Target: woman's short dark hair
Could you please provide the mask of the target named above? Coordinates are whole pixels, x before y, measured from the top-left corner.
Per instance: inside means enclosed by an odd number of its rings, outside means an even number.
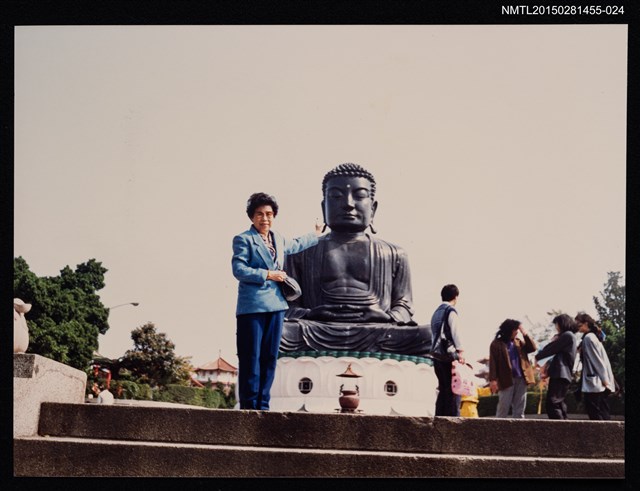
[[[586,323],[590,331],[596,334],[597,338],[602,341],[603,335],[602,337],[602,332],[601,328],[597,325],[595,320],[587,313],[581,312],[575,318],[576,323],[581,324]]]
[[[517,330],[521,324],[521,322],[517,320],[511,319],[505,319],[499,327],[498,331],[496,335],[496,339],[499,339],[506,343],[510,342],[512,333]]]
[[[552,322],[558,325],[561,333],[567,331],[576,332],[577,328],[577,325],[573,319],[567,314],[561,314],[553,318]]]
[[[262,206],[269,205],[273,208],[274,217],[277,216],[278,210],[278,205],[274,197],[265,193],[259,192],[260,193],[255,193],[250,196],[247,202],[247,206],[246,211],[249,218],[252,219],[255,213],[255,210]]]
[[[443,287],[441,291],[441,297],[443,301],[451,301],[456,298],[459,294],[459,290],[457,286],[453,284],[448,284]]]

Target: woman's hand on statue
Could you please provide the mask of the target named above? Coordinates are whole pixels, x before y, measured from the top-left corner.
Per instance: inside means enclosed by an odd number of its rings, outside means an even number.
[[[287,275],[286,272],[279,270],[275,271],[269,270],[268,269],[267,280],[277,281],[278,282],[282,282],[286,279]]]
[[[318,218],[317,220],[316,218],[315,227],[315,232],[317,236],[319,236],[323,233],[325,225],[324,223],[320,223]]]

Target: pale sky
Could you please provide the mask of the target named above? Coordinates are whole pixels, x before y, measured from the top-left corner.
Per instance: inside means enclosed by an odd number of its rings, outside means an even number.
[[[403,247],[410,257],[416,322],[428,324],[444,283],[457,283],[463,341],[472,360],[485,356],[498,325],[507,318],[545,322],[549,309],[596,314],[591,297],[601,290],[609,271],[625,271],[627,29],[626,25],[481,25],[477,26],[107,26],[17,27],[15,42],[15,256],[23,256],[37,276],[57,275],[61,269],[95,258],[109,270],[100,296],[106,307],[134,301],[141,304],[111,310],[109,332],[100,338],[100,353],[116,358],[132,347],[130,331],[150,320],[176,344],[176,353],[198,366],[221,355],[235,365],[235,310],[237,283],[231,272],[232,237],[250,227],[244,208],[249,195],[260,190],[275,195],[281,207],[274,228],[291,238],[310,231],[320,214],[322,175],[339,163],[356,162],[371,171],[377,180],[378,212],[374,220],[379,237]]]

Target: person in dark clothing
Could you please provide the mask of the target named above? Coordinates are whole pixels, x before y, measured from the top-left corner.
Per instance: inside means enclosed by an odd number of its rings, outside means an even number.
[[[438,379],[438,392],[435,411],[435,416],[460,416],[460,409],[461,397],[453,393],[451,389],[452,369],[452,361],[456,360],[464,364],[462,343],[459,334],[459,326],[458,315],[455,307],[459,294],[459,290],[456,285],[450,284],[443,287],[441,291],[442,304],[437,308],[431,319],[432,341],[431,353],[433,360],[434,371]]]
[[[559,335],[551,341],[535,355],[536,362],[553,355],[547,372],[549,379],[546,401],[546,409],[549,419],[567,419],[567,410],[565,399],[572,377],[577,348],[577,338],[574,333],[578,329],[575,322],[568,314],[562,314],[552,319]],[[537,362],[535,367],[539,368]]]

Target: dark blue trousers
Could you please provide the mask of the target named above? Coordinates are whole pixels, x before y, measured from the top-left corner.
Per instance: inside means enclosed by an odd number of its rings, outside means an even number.
[[[438,393],[436,401],[435,416],[460,416],[460,412],[461,396],[454,394],[451,389],[452,373],[452,363],[434,360],[433,364],[434,370],[438,380]]]
[[[241,409],[248,409],[269,410],[270,390],[274,379],[285,311],[246,314],[237,316],[237,327],[236,338],[239,363],[238,378],[238,390]]]
[[[565,402],[565,398],[567,394],[570,385],[570,381],[565,379],[550,377],[548,384],[546,400],[546,409],[549,419],[568,419],[567,414],[567,406]]]

